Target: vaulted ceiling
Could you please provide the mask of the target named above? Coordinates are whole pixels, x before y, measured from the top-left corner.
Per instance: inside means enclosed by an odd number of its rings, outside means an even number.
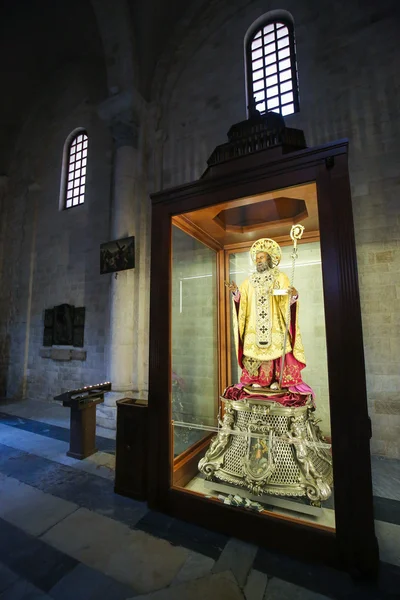
[[[136,59],[139,69],[139,75],[141,92],[147,100],[150,95],[150,90],[155,68],[157,61],[164,51],[175,31],[176,24],[188,14],[198,2],[197,0],[129,0],[132,23],[132,30],[134,37],[134,44]]]
[[[83,60],[97,64],[104,60],[102,46],[92,6],[89,0],[70,0],[66,2],[58,0],[0,0],[0,54],[2,58],[0,72],[2,93],[0,95],[0,175],[6,170],[7,152],[14,136],[20,127],[36,96],[41,93],[41,89],[53,76],[56,71],[75,64]]]
[[[51,80],[55,73],[85,62],[104,69],[104,98],[115,87],[118,91],[125,86],[134,86],[146,100],[151,99],[152,81],[156,71],[157,60],[165,53],[171,40],[178,41],[174,36],[179,22],[185,24],[185,33],[196,24],[196,15],[201,14],[203,6],[207,5],[207,0],[88,0],[0,0],[0,51],[2,58],[0,65],[0,78],[3,92],[0,96],[0,175],[7,171],[7,156],[12,140],[42,87]]]

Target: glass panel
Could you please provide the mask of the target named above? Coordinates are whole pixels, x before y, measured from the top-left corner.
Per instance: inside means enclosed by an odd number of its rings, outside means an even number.
[[[281,102],[282,104],[286,104],[290,102],[293,102],[293,92],[291,92],[283,94],[281,98]]]
[[[294,112],[294,104],[288,104],[290,105],[283,106],[281,110],[281,112],[282,116],[283,116],[295,113]]]
[[[286,71],[280,71],[279,77],[281,82],[285,81],[292,78],[292,74],[291,69],[287,69]]]
[[[253,72],[253,82],[259,80],[260,78],[264,78],[264,69],[260,69],[259,71],[255,72]]]
[[[274,31],[274,25],[273,23],[264,27],[264,35],[270,34],[269,33]]]
[[[268,101],[268,109],[272,109],[277,107],[278,105],[279,107],[279,97],[276,97],[276,98],[269,100]]]
[[[280,92],[282,93],[287,92],[292,90],[292,81],[288,81],[280,85]]]
[[[267,77],[276,73],[277,73],[277,64],[274,64],[267,67],[266,66],[265,72]]]
[[[281,38],[288,35],[288,30],[286,26],[283,27],[278,29],[277,32],[277,38]]]
[[[272,87],[267,89],[267,98],[270,98],[278,94],[278,86],[274,86]]]
[[[281,49],[287,46],[289,46],[289,38],[287,37],[283,38],[282,37],[279,41],[278,39],[278,49]]]
[[[298,325],[306,355],[307,365],[301,372],[301,378],[314,392],[316,411],[316,418],[320,419],[319,426],[326,439],[318,446],[322,456],[324,451],[330,453],[330,433],[329,394],[326,343],[320,246],[319,242],[300,244],[295,265],[294,285],[301,301],[298,311]],[[254,471],[266,469],[271,458],[267,453],[272,444],[268,436],[246,440],[249,445],[246,454]],[[254,265],[248,252],[230,253],[229,262],[229,279],[239,286],[254,272]],[[291,478],[296,479],[296,466],[289,460],[293,451],[288,452],[281,439],[279,448],[275,447],[275,458],[281,454],[283,463],[275,459],[275,474],[279,477],[279,470],[283,469],[280,475],[288,484]],[[324,502],[319,516],[307,517],[303,514],[302,519],[334,528],[335,524],[333,496],[332,495]],[[279,271],[285,274],[290,281],[292,270],[292,246],[281,247],[282,257],[279,266]],[[231,380],[239,382],[242,375],[242,369],[238,364],[236,352],[232,351],[230,358]],[[233,327],[230,336],[230,346],[234,349],[236,344]],[[268,502],[264,497],[264,501],[258,500],[265,509]],[[298,503],[300,499],[286,498],[290,502]],[[300,515],[302,503],[299,507],[292,507]],[[272,442],[276,446],[276,438]]]
[[[265,64],[268,65],[275,63],[276,63],[276,53],[272,53],[272,54],[265,56]]]
[[[262,56],[262,48],[261,48],[257,50],[252,52],[252,61],[254,61],[261,58]]]
[[[203,495],[213,501],[240,508],[334,530],[335,521],[323,284],[318,225],[317,191],[314,183],[270,192],[267,196],[240,199],[184,215],[186,229],[192,223],[194,231],[212,232],[221,247],[218,271],[215,252],[174,225],[172,233],[172,381],[171,402],[174,460],[172,468],[172,485],[182,491],[190,490]],[[306,223],[313,241],[300,241],[295,253],[288,219]],[[279,245],[270,238],[276,235]],[[226,289],[222,298],[217,292]],[[256,108],[266,107],[263,101]],[[218,215],[219,227],[214,226]]]
[[[277,84],[278,80],[277,75],[273,75],[273,76],[267,78],[266,81],[267,87]]]
[[[267,55],[273,52],[276,52],[276,47],[275,43],[273,43],[265,46],[264,50],[264,54]]]
[[[283,49],[278,52],[278,56],[279,60],[286,58],[290,56],[290,50],[288,47]]]
[[[260,102],[262,103],[256,104],[256,109],[261,113],[263,113],[265,110],[265,102]]]
[[[266,92],[262,91],[258,93],[257,92],[254,96],[256,104],[257,103],[261,102],[261,101],[265,100],[265,93]]]
[[[215,252],[173,225],[172,230],[172,417],[175,422],[186,424],[174,427],[174,456],[176,457],[195,443],[210,433],[195,426],[215,426],[217,421],[218,401],[218,373],[216,256]]]
[[[257,39],[252,42],[251,47],[252,50],[255,50],[261,47],[262,45],[262,39],[260,34]]]
[[[263,60],[261,59],[252,63],[252,68],[253,72],[259,69],[263,66]]]
[[[282,71],[289,68],[290,66],[290,59],[286,59],[284,60],[279,62],[279,70]]]
[[[261,80],[253,84],[253,91],[255,92],[264,88],[264,82],[265,81]]]

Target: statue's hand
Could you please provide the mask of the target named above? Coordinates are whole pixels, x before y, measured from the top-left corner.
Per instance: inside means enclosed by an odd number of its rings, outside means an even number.
[[[290,298],[296,297],[298,296],[298,292],[296,288],[292,287],[289,287],[289,291],[288,289],[290,296]]]
[[[230,292],[235,293],[238,289],[238,287],[236,283],[232,280],[231,282],[227,281],[224,282],[226,287],[227,287]]]

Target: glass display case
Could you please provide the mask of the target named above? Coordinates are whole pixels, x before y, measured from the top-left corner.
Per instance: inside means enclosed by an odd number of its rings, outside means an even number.
[[[333,479],[327,362],[321,260],[315,186],[309,185],[214,206],[212,214],[209,208],[172,217],[171,314],[171,419],[174,461],[171,476],[178,488],[192,491],[220,502],[264,514],[289,515],[294,519],[334,530]],[[253,279],[259,268],[252,259],[249,250],[262,239],[278,252],[277,265],[266,269],[272,290],[262,287],[257,302],[241,309],[245,318],[261,319],[260,326],[265,332],[266,341],[253,339],[256,356],[264,342],[267,358],[271,351],[276,361],[267,360],[260,366],[252,364],[253,376],[242,369],[248,358],[238,361],[238,326],[234,296],[224,282],[234,282],[239,288],[246,280],[254,287]],[[297,347],[302,342],[300,363],[302,385],[299,394],[286,376],[298,367],[292,353],[283,353],[285,334],[287,346],[293,345],[294,332],[285,327],[289,306],[287,289],[276,289],[282,273],[296,290],[290,309],[297,322]],[[292,221],[299,220],[313,228],[293,254],[288,219],[276,219],[272,224],[264,222],[272,208],[277,215],[293,212]],[[280,369],[283,355],[285,380],[279,385],[279,374],[273,373],[271,381],[257,378],[260,368],[263,374],[270,368]],[[190,454],[199,457],[182,479],[182,471],[176,468]],[[207,245],[206,231],[221,245],[219,249]],[[274,330],[274,312],[280,310],[279,332]],[[280,244],[274,244],[268,236],[272,228],[276,231]],[[260,216],[253,225],[255,206]],[[221,223],[222,218],[234,225]],[[306,361],[303,346],[308,350]]]
[[[152,261],[150,391],[149,405],[152,439],[149,457],[149,501],[153,507],[245,539],[326,562],[344,568],[375,573],[378,557],[373,520],[369,449],[369,437],[361,327],[347,159],[347,142],[285,153],[284,146],[246,156],[211,167],[200,181],[153,195],[153,257]],[[160,244],[169,250],[160,256]]]

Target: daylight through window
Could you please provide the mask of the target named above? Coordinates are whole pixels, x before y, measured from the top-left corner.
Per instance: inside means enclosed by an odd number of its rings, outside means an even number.
[[[72,140],[69,148],[65,203],[65,208],[69,208],[84,203],[86,177],[88,142],[88,135],[84,132],[79,132]]]
[[[249,104],[253,106],[262,114],[268,111],[278,112],[284,116],[299,111],[297,76],[293,25],[275,21],[262,25],[250,38],[246,47],[247,59],[248,92]]]

